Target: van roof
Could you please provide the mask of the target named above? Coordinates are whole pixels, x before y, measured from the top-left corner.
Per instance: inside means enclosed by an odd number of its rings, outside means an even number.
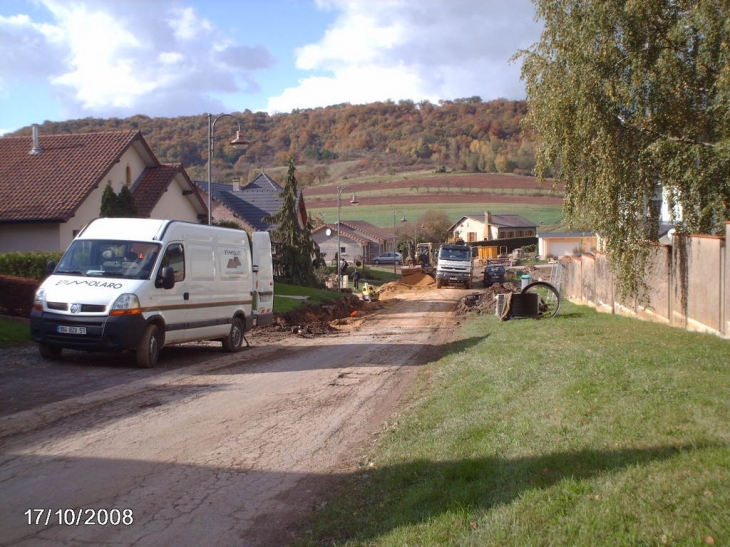
[[[98,218],[89,223],[81,232],[77,237],[80,239],[125,239],[143,241],[149,241],[154,239],[171,220],[151,219],[123,218]]]

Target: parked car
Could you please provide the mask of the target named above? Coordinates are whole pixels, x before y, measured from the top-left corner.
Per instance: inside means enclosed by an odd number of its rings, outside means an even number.
[[[504,283],[506,280],[506,270],[504,266],[500,265],[487,265],[484,270],[484,287],[488,287],[495,283]]]
[[[385,252],[377,256],[372,259],[372,263],[376,265],[383,264],[395,264],[399,265],[403,263],[403,257],[400,253],[394,252]]]

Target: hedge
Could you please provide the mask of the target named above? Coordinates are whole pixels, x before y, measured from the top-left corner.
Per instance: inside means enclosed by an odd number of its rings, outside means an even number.
[[[12,316],[29,318],[32,309],[35,293],[41,283],[37,280],[12,276],[0,275],[0,314]]]
[[[12,276],[40,281],[46,277],[47,267],[48,261],[59,262],[62,252],[38,251],[32,252],[12,252],[0,254],[0,275]]]

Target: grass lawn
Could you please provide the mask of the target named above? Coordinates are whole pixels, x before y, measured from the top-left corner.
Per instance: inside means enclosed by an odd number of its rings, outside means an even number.
[[[730,545],[730,341],[612,315],[567,303],[558,317],[550,320],[516,320],[500,323],[491,315],[469,317],[445,358],[425,368],[405,410],[393,417],[383,434],[338,495],[319,514],[300,539],[298,546],[575,546]]]
[[[31,341],[29,324],[22,321],[5,318],[0,318],[0,348],[2,348],[30,343]]]

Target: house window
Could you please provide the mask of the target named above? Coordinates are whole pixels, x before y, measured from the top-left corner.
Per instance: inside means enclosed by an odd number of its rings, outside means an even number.
[[[477,233],[475,232],[468,232],[467,237],[467,241],[470,242],[476,242],[477,240]]]

